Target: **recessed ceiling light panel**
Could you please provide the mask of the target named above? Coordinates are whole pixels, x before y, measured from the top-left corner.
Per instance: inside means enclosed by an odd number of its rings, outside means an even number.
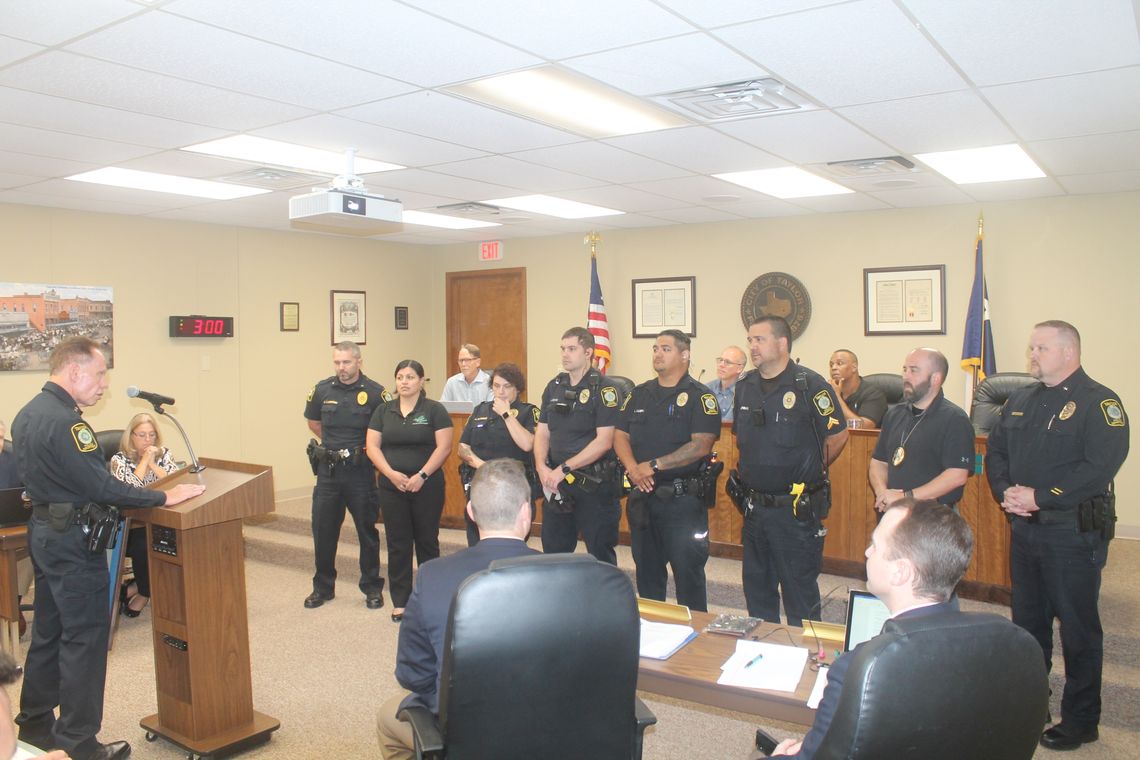
[[[714,174],[717,178],[752,189],[765,194],[784,199],[845,194],[855,191],[795,167]]]
[[[469,229],[502,226],[500,223],[483,221],[475,219],[467,219],[427,212],[404,210],[403,215],[403,223],[449,229]]]
[[[105,168],[69,176],[64,179],[75,181],[141,190],[221,200],[228,200],[262,194],[270,192],[269,190],[186,177],[113,167]]]
[[[308,147],[250,135],[236,135],[186,147],[181,150],[249,162],[263,163],[282,167],[319,172],[328,175],[338,175],[346,172],[346,156],[336,151]],[[352,160],[354,174],[367,174],[405,168],[399,165],[354,156]]]
[[[589,218],[624,214],[625,212],[545,195],[530,195],[488,200],[484,203],[567,219]]]
[[[1044,177],[1045,174],[1018,144],[1010,144],[981,148],[918,154],[914,157],[957,184],[968,184]]]

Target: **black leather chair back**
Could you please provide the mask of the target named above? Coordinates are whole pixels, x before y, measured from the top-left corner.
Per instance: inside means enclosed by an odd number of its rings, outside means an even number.
[[[815,757],[819,760],[961,760],[965,758],[1000,758],[1004,760],[1032,759],[1047,716],[1049,690],[1041,648],[1027,632],[998,615],[974,613],[942,613],[888,622],[882,634],[846,656],[855,658],[848,669],[834,719]]]
[[[862,376],[862,381],[881,390],[886,398],[889,407],[901,402],[903,398],[903,382],[900,374],[884,373],[876,373]]]
[[[633,389],[635,385],[633,381],[626,377],[617,375],[605,375],[605,384],[614,386],[619,393],[619,405]]]
[[[1002,408],[1012,393],[1037,381],[1028,373],[1010,372],[1008,373],[995,373],[987,377],[976,387],[970,412],[970,418],[978,435],[988,435],[1000,418]]]
[[[585,555],[561,554],[502,560],[462,583],[452,604],[444,648],[439,699],[439,722],[448,758],[588,758],[595,760],[630,758],[635,739],[635,703],[638,672],[640,624],[633,584],[621,570]]]
[[[121,440],[124,430],[122,429],[114,429],[110,430],[100,431],[96,433],[96,439],[98,443],[105,460],[109,463],[111,459],[120,449]]]

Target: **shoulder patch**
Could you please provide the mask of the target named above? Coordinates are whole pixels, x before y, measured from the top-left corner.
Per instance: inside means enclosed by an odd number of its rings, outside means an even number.
[[[1101,402],[1101,409],[1107,424],[1114,427],[1126,427],[1126,419],[1121,405],[1119,401],[1115,399],[1108,399]]]
[[[539,422],[540,414],[540,409],[536,406],[532,406],[531,408],[533,419],[536,424]]]
[[[307,396],[307,401],[312,401],[314,397],[317,386],[315,384],[310,390]]]
[[[829,392],[823,389],[813,397],[813,402],[818,412],[822,416],[830,416],[834,411],[834,406]]]
[[[620,411],[624,411],[628,405],[632,397],[632,391],[627,393],[620,407]]]
[[[396,397],[389,391],[386,390],[381,394],[382,398],[385,402],[390,401]]]
[[[601,389],[601,397],[603,404],[607,407],[617,407],[619,398],[616,388],[612,386],[606,386]]]
[[[71,426],[71,433],[78,450],[83,453],[87,453],[98,449],[98,443],[94,434],[90,427],[84,421]]]
[[[706,415],[715,415],[719,416],[720,413],[716,398],[712,393],[702,394],[701,399],[702,407]]]

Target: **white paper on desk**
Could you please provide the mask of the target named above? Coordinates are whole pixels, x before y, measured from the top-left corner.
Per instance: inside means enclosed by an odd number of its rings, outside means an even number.
[[[823,666],[818,670],[816,679],[811,693],[807,701],[807,706],[811,709],[817,709],[822,699],[828,680],[829,667]]]
[[[663,660],[668,658],[690,640],[696,637],[697,633],[691,626],[653,622],[641,619],[640,646],[640,656]]]
[[[794,692],[798,686],[808,657],[807,648],[741,640],[737,642],[735,653],[722,666],[722,672],[717,684],[787,692]],[[749,663],[760,655],[764,657],[748,668]]]

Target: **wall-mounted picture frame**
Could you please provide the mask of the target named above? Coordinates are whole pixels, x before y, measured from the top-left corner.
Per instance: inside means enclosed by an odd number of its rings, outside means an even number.
[[[49,354],[57,344],[68,337],[83,336],[92,338],[99,343],[109,368],[114,368],[114,307],[113,288],[104,286],[46,283],[0,282],[0,371],[49,371]]]
[[[946,335],[945,265],[903,267],[864,268],[864,289],[865,335]]]
[[[280,324],[279,331],[285,332],[294,331],[299,331],[299,302],[279,302],[279,312]]]
[[[396,330],[409,330],[409,307],[403,306],[396,306],[394,309],[394,326]]]
[[[344,341],[352,341],[360,345],[366,345],[366,293],[362,291],[342,291],[332,290],[330,296],[331,345]]]
[[[692,337],[696,337],[695,276],[685,277],[636,279],[632,281],[633,338],[652,338],[665,329],[677,329]]]

